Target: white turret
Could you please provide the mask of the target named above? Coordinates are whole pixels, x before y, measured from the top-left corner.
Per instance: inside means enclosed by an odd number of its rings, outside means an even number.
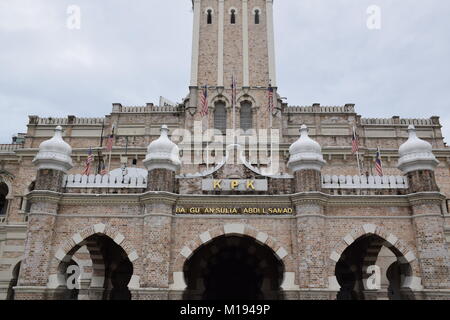
[[[399,151],[399,157],[398,168],[405,174],[413,171],[422,170],[427,170],[434,171],[437,166],[439,162],[436,158],[432,152],[432,145],[429,143],[417,137],[416,130],[414,126],[410,125],[408,129],[409,134],[409,138],[404,144],[400,146]]]
[[[161,128],[161,135],[158,139],[154,141],[148,146],[146,159],[144,160],[144,164],[149,172],[150,171],[156,169],[165,169],[177,172],[181,166],[181,162],[179,156],[179,149],[177,145],[170,140],[168,136],[169,130],[167,126],[163,125]]]
[[[33,163],[40,169],[51,169],[61,171],[65,173],[71,169],[73,165],[71,157],[72,149],[70,145],[63,140],[62,135],[63,130],[61,126],[56,127],[54,136],[50,139],[43,142],[40,145],[38,154],[34,157]]]
[[[294,172],[301,170],[314,170],[321,171],[322,167],[327,163],[323,158],[322,150],[320,144],[310,138],[308,134],[308,129],[306,125],[302,125],[300,131],[301,134],[299,139],[291,145],[289,150],[290,154],[290,158],[288,163],[288,167]]]

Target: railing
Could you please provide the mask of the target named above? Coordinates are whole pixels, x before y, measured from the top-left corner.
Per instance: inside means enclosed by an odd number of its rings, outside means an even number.
[[[0,224],[5,224],[6,222],[6,217],[4,216],[0,216]]]
[[[290,106],[285,110],[289,113],[343,113],[354,113],[355,109],[353,105],[350,105],[346,106]]]
[[[69,119],[67,118],[38,118],[37,123],[37,124],[42,125],[68,125],[69,123]],[[82,125],[92,125],[101,124],[106,120],[103,118],[75,118],[72,120],[74,121],[69,124]]]
[[[324,175],[322,178],[322,187],[325,189],[408,189],[408,183],[406,177],[402,176],[385,176],[381,177],[377,176],[348,176]]]
[[[0,144],[0,152],[11,152],[19,149],[23,149],[23,144]]]
[[[395,123],[393,118],[362,118],[361,120],[361,124],[369,125],[373,124],[374,125],[391,125],[395,124],[408,125],[433,125],[433,123],[432,119],[399,119],[399,123]]]
[[[147,106],[118,106],[115,110],[116,112],[127,113],[152,113],[150,112],[159,113],[175,113],[180,111],[180,108],[177,106],[159,106],[149,105]]]
[[[64,178],[63,183],[63,187],[68,188],[85,188],[89,189],[96,188],[138,188],[147,188],[147,178],[139,176],[140,177],[132,176],[134,177],[126,176],[94,175],[82,175],[78,174],[76,175],[69,175]]]

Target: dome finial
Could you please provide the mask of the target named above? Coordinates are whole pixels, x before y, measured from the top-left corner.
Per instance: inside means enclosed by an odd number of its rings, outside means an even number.
[[[181,162],[179,156],[179,149],[177,145],[170,140],[168,136],[169,130],[168,125],[162,125],[160,130],[161,134],[159,138],[151,143],[148,147],[146,159],[144,160],[144,164],[149,172],[154,169],[165,169],[173,171],[178,171],[181,165]]]
[[[432,145],[428,142],[419,138],[418,138],[415,126],[411,124],[408,128],[408,134],[409,138],[405,143],[400,146],[399,151],[399,157],[398,168],[406,173],[418,170],[430,170],[434,171],[439,162],[435,157],[432,151]]]
[[[309,137],[308,128],[304,123],[300,129],[300,138],[290,146],[289,153],[290,151],[290,158],[288,163],[288,167],[295,172],[301,170],[315,170],[320,171],[323,166],[326,162],[323,158],[321,147],[317,142],[313,140]]]
[[[72,149],[70,145],[63,140],[62,135],[63,130],[61,126],[57,126],[54,131],[54,135],[52,138],[41,143],[38,153],[32,162],[40,169],[51,169],[66,172],[71,169],[73,165],[71,157]]]

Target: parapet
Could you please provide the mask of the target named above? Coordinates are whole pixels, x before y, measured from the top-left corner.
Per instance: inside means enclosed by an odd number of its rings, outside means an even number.
[[[320,104],[314,104],[311,106],[290,106],[285,109],[285,112],[290,113],[345,113],[355,113],[355,105],[353,104],[347,104],[343,106],[320,106]]]

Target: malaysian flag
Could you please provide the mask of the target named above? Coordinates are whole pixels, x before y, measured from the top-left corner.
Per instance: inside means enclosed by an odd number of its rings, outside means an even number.
[[[375,167],[376,171],[379,176],[383,176],[383,168],[382,164],[380,148],[378,146],[377,150],[375,163]]]
[[[114,126],[113,126],[111,135],[108,138],[106,145],[106,150],[109,152],[111,152],[113,148],[114,140]]]
[[[204,117],[207,115],[208,115],[208,92],[207,85],[205,85],[203,89],[203,91],[201,97],[200,104],[201,102],[201,116]]]
[[[106,169],[105,162],[103,161],[102,160],[101,167],[100,175],[107,175],[108,173],[108,171]]]
[[[355,154],[359,151],[359,145],[358,138],[356,134],[356,130],[354,126],[353,128],[352,141],[352,153]]]
[[[274,92],[273,88],[270,83],[268,89],[268,108],[269,112],[273,112],[274,110],[274,102],[273,100]]]
[[[89,148],[88,155],[88,156],[85,163],[85,168],[82,174],[85,175],[89,175],[92,167],[92,163],[94,162],[94,156],[92,150],[92,148]]]

